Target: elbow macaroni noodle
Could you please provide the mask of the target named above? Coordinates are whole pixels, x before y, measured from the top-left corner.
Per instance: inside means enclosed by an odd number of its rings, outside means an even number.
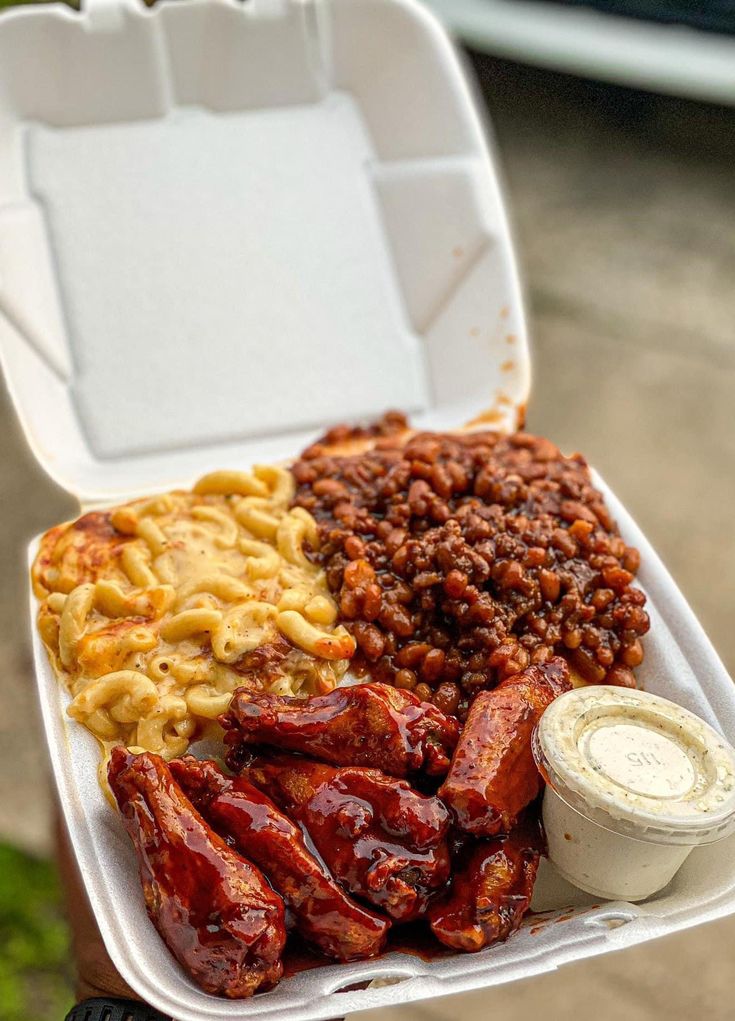
[[[355,649],[353,638],[336,622],[338,614],[322,571],[310,561],[307,550],[318,548],[317,524],[304,509],[289,509],[295,493],[294,478],[286,468],[259,465],[252,472],[216,471],[201,478],[190,492],[181,491],[134,502],[108,511],[93,511],[72,523],[54,528],[44,536],[33,569],[34,590],[41,602],[37,624],[55,670],[73,697],[67,713],[94,733],[104,747],[117,742],[172,758],[185,752],[190,742],[227,709],[234,688],[247,685],[289,695],[329,691],[341,678]]]

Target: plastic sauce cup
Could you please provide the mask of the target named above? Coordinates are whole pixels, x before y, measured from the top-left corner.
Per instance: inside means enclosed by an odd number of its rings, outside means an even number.
[[[573,690],[557,698],[544,713],[534,734],[534,756],[547,785],[542,808],[549,856],[559,873],[574,885],[603,899],[638,901],[655,894],[671,880],[694,847],[720,839],[735,830],[735,751],[715,730],[694,714],[663,698],[642,691],[606,686],[592,686]]]

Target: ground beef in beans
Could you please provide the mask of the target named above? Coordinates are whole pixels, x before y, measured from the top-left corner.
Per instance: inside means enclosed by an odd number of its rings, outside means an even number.
[[[644,658],[640,639],[650,628],[643,593],[632,585],[640,554],[623,542],[581,455],[565,457],[550,440],[522,433],[504,436],[488,432],[462,435],[416,434],[404,445],[385,437],[377,449],[354,456],[331,456],[323,445],[312,446],[292,468],[298,485],[295,503],[309,510],[319,523],[322,547],[313,557],[324,566],[329,586],[339,603],[341,616],[359,646],[354,663],[359,672],[413,691],[449,712],[463,713],[475,692],[561,651],[586,681],[634,686],[633,670]]]

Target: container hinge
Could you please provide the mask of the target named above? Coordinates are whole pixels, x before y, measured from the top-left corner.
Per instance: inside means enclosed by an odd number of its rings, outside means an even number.
[[[104,33],[111,33],[121,31],[126,25],[125,12],[135,6],[145,6],[126,0],[83,0],[82,7],[85,28],[89,31]]]

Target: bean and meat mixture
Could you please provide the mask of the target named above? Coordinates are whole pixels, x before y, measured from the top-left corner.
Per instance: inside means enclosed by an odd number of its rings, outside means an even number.
[[[342,618],[359,646],[352,666],[375,679],[408,689],[463,719],[473,695],[534,664],[541,664],[560,652],[585,681],[635,686],[633,670],[644,659],[640,638],[650,629],[644,594],[632,585],[640,555],[622,540],[581,455],[564,456],[550,440],[524,433],[406,434],[404,421],[394,414],[387,428],[374,431],[374,449],[338,457],[330,451],[330,441],[349,439],[349,429],[334,430],[306,451],[292,469],[297,482],[296,504],[307,509],[319,523],[322,546],[313,556],[324,566],[330,589],[338,599]]]

